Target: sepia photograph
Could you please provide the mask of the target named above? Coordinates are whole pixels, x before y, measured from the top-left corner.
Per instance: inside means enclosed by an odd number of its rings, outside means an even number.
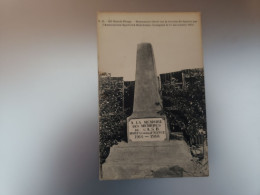
[[[0,0],[0,195],[260,195],[260,133],[259,129],[260,107],[260,0],[201,1],[187,0],[152,0],[148,1],[130,0]]]
[[[99,111],[99,168],[100,180],[136,179],[141,178],[190,177],[204,177],[209,175],[208,160],[208,149],[206,119],[205,90],[204,79],[201,20],[199,12],[132,13],[100,12],[97,19],[98,37]]]

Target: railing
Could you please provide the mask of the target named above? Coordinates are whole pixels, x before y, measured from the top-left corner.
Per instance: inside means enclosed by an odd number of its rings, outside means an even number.
[[[189,141],[190,145],[203,145],[205,137],[205,135],[201,134],[197,134],[199,135],[194,135],[190,136]]]

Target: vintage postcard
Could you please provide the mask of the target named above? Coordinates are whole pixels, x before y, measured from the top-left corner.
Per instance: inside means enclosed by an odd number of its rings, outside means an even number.
[[[205,93],[202,46],[201,19],[199,12],[133,13],[100,12],[97,17],[98,43],[99,104],[99,124],[100,180],[176,177],[189,177],[208,176],[208,150],[206,120]]]

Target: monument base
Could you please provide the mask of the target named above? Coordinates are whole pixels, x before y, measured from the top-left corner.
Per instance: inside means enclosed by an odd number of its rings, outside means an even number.
[[[128,143],[124,142],[121,142],[117,145],[111,147],[109,155],[102,167],[101,179],[105,180],[128,179],[144,178],[165,177],[180,177],[193,176],[194,168],[189,148],[184,140],[171,140],[168,142],[132,142]]]

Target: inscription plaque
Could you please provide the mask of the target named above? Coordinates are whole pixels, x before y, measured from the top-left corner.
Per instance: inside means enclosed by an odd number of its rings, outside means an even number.
[[[136,142],[141,141],[163,141],[167,139],[166,132],[166,124],[164,119],[162,118],[144,118],[142,119],[132,119],[128,122],[129,128],[129,133],[128,137],[130,141]]]

